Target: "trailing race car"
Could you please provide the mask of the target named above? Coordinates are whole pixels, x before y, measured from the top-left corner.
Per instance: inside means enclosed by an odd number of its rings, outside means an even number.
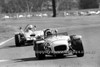
[[[15,33],[15,37],[14,35],[15,39],[15,45],[17,46],[21,46],[26,45],[29,44],[27,45],[34,44],[34,42],[38,37],[39,36],[43,36],[44,34],[45,33],[41,30],[36,31],[36,26],[33,27],[33,25],[29,25],[29,24],[25,27],[24,31],[21,27],[20,30],[20,32]],[[34,27],[34,31],[33,29]]]
[[[41,39],[36,41],[34,47],[35,55],[37,59],[43,59],[47,56],[45,55],[51,55],[57,57],[63,57],[65,53],[66,54],[69,54],[71,51],[72,54],[77,56],[78,57],[83,57],[84,55],[84,50],[81,38],[83,37],[79,35],[73,35],[63,34],[59,34],[58,35],[57,30],[52,30],[52,31],[49,29],[48,29],[44,31],[44,39]]]

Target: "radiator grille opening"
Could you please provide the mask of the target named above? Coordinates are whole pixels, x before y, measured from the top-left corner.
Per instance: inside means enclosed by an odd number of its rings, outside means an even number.
[[[62,45],[54,47],[55,51],[63,51],[67,49],[67,46],[65,45]]]

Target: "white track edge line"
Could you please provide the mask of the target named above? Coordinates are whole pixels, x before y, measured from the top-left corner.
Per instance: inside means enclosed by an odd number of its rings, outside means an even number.
[[[0,60],[0,63],[10,61],[8,60]]]
[[[2,45],[13,39],[15,37],[13,37],[0,43],[0,45]]]

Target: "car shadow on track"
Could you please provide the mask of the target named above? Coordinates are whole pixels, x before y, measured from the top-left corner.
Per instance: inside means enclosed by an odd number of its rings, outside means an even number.
[[[62,59],[66,59],[77,58],[75,55],[68,55],[66,56],[61,58],[49,56],[44,59],[40,60],[39,60],[35,57],[26,58],[14,59],[13,60],[13,61],[18,62],[22,62],[35,61],[40,61],[53,60]]]

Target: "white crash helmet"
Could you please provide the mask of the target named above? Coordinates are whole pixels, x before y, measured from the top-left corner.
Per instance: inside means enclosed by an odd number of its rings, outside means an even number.
[[[28,28],[29,29],[33,29],[33,25],[29,25]]]
[[[45,37],[51,36],[52,34],[52,33],[51,29],[45,29],[44,32]]]

